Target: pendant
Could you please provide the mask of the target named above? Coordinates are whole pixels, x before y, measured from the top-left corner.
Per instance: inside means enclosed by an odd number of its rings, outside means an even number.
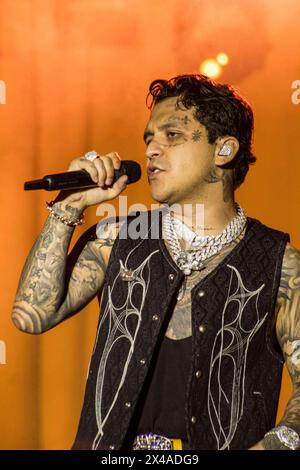
[[[122,280],[125,281],[129,282],[135,280],[137,277],[135,271],[126,269],[127,268],[123,267],[120,270],[120,275]]]
[[[182,300],[184,296],[186,291],[187,277],[188,276],[185,276],[182,284],[177,295],[177,300],[180,301]]]
[[[191,270],[183,270],[184,274],[185,274],[183,282],[181,286],[177,295],[177,300],[180,301],[182,300],[186,292],[187,286],[187,276],[191,274]],[[201,262],[199,262],[198,266],[197,264],[197,269],[193,270],[195,271],[193,272],[198,271],[198,272],[204,270],[206,266]]]

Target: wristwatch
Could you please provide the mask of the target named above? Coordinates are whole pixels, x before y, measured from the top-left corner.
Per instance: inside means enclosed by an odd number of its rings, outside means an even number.
[[[280,443],[279,449],[293,450],[297,450],[300,445],[300,438],[297,432],[293,430],[293,429],[283,425],[274,428],[265,434],[263,441],[264,445],[267,450],[276,450],[276,448],[268,437],[275,436]]]

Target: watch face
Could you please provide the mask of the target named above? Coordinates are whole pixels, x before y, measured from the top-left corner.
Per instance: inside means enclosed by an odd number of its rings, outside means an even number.
[[[285,426],[279,427],[279,428],[277,432],[279,438],[282,443],[291,449],[295,449],[300,445],[300,441],[299,436],[294,430]]]

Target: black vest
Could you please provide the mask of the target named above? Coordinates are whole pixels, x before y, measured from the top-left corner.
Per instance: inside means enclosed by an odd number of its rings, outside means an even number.
[[[283,257],[288,235],[267,227],[256,220],[249,218],[245,236],[217,267],[192,289],[192,354],[185,407],[186,428],[191,450],[212,449],[246,449],[260,440],[266,432],[274,426],[280,389],[283,359],[276,342],[274,330],[274,313]],[[150,226],[148,237],[133,239],[120,235],[114,243],[105,279],[100,318],[89,371],[80,423],[73,449],[122,449],[156,344],[170,319],[176,300],[176,294],[183,280],[183,275],[171,258],[161,237],[154,239],[150,237],[157,229]],[[145,222],[149,222],[149,213],[145,213]]]

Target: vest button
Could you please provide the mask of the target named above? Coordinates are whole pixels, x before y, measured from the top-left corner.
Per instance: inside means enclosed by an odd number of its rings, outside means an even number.
[[[205,293],[203,290],[200,290],[198,293],[198,297],[200,298],[204,297]]]
[[[125,405],[126,408],[131,408],[131,403],[130,402],[126,402]]]
[[[159,316],[156,314],[155,313],[152,317],[153,322],[154,321],[158,321],[159,320]]]
[[[111,445],[109,447],[110,450],[115,450],[115,446]]]
[[[141,359],[140,362],[141,365],[145,365],[146,361],[145,359]]]
[[[204,333],[206,329],[204,324],[200,324],[198,328],[200,333]]]
[[[192,416],[191,420],[192,424],[195,424],[197,420],[195,416]]]
[[[174,281],[175,277],[176,276],[172,273],[170,273],[168,277],[169,281],[172,283]]]
[[[195,375],[196,375],[197,380],[198,379],[202,376],[202,372],[199,370],[198,370]]]

